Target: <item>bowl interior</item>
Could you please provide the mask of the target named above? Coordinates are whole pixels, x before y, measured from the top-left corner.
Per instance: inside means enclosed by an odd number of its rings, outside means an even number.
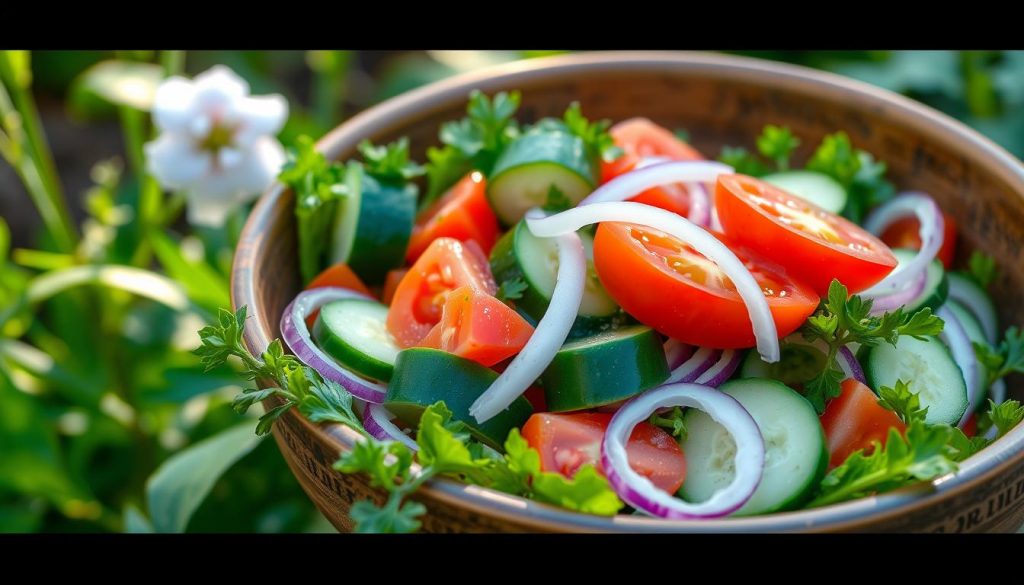
[[[469,89],[478,88],[486,92],[517,89],[523,93],[519,119],[528,123],[545,116],[560,116],[571,101],[579,101],[586,117],[618,120],[643,115],[668,128],[684,128],[692,144],[711,158],[725,145],[753,147],[753,141],[765,124],[788,125],[801,140],[795,159],[802,164],[825,135],[840,130],[847,132],[854,146],[865,149],[888,166],[890,179],[899,189],[929,192],[955,218],[960,234],[958,256],[961,262],[976,248],[996,258],[1000,273],[993,292],[1003,325],[1022,322],[1024,309],[1018,293],[1024,285],[1024,267],[1019,254],[1024,236],[1024,176],[1019,161],[984,138],[936,112],[889,93],[826,74],[754,60],[707,55],[642,53],[606,55],[594,54],[513,64],[482,73],[466,75],[406,94],[353,118],[320,141],[320,148],[330,159],[348,159],[363,138],[379,143],[409,136],[415,158],[422,161],[427,148],[436,145],[440,123],[463,117]],[[249,304],[254,321],[246,333],[250,347],[261,350],[279,334],[278,321],[284,307],[299,290],[291,193],[275,186],[260,202],[249,221],[238,250],[232,287],[236,305]],[[1019,384],[1011,384],[1011,395],[1023,399]]]

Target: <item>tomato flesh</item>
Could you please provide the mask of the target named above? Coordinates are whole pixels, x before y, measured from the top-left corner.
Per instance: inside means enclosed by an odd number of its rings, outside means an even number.
[[[623,149],[623,155],[611,162],[602,162],[601,175],[603,183],[634,169],[644,157],[663,157],[675,160],[704,160],[702,154],[676,137],[673,133],[645,118],[632,118],[618,123],[608,131],[616,145]],[[670,184],[646,190],[629,200],[661,208],[685,216],[689,210],[689,194],[682,184]]]
[[[448,294],[457,288],[467,286],[493,296],[497,290],[486,256],[474,241],[463,242],[447,237],[434,240],[408,271],[396,287],[387,318],[387,327],[400,347],[406,348],[416,345],[441,320],[443,308]]]
[[[869,288],[890,273],[897,264],[896,258],[884,243],[857,225],[763,181],[743,175],[723,175],[718,178],[715,191],[715,206],[724,232],[739,244],[749,247],[760,255],[784,267],[791,276],[807,284],[819,294],[826,294],[832,280],[838,278],[853,294]]]
[[[540,453],[542,471],[556,472],[570,478],[585,464],[595,464],[602,473],[600,451],[602,440],[613,415],[609,413],[586,412],[569,414],[534,413],[522,427],[522,435],[530,445]],[[646,477],[657,487],[671,494],[675,494],[684,482],[686,470],[685,457],[676,440],[664,430],[645,422],[635,427],[626,446],[627,456],[631,468],[637,473]]]
[[[526,320],[513,309],[493,296],[469,286],[464,286],[449,292],[443,306],[441,319],[416,346],[440,349],[490,367],[518,353],[530,338],[534,329]]]
[[[499,229],[497,219],[486,198],[486,181],[481,173],[473,171],[458,182],[437,201],[418,215],[411,235],[407,253],[407,260],[414,263],[433,241],[440,237],[450,237],[463,242],[473,240],[478,244],[485,254],[488,254],[498,238]]]
[[[712,262],[681,241],[660,231],[620,222],[604,222],[599,225],[594,243],[594,261],[599,278],[607,291],[625,311],[646,325],[682,342],[721,349],[753,347],[755,340],[747,309],[731,280]],[[787,277],[785,272],[737,247],[730,246],[758,282],[768,303],[780,337],[795,331],[817,307],[820,297],[806,286]]]
[[[882,233],[881,240],[892,248],[904,248],[919,250],[922,244],[920,236],[920,223],[916,216],[910,216],[895,221]],[[944,226],[943,242],[937,254],[946,269],[951,270],[955,255],[957,236],[957,226],[955,218],[951,214],[943,212]]]
[[[850,378],[841,383],[841,394],[830,401],[821,417],[821,422],[827,438],[831,468],[841,465],[851,453],[864,448],[866,455],[873,451],[873,441],[885,444],[890,428],[895,428],[902,434],[907,429],[897,415],[878,404],[878,398],[870,388],[854,379]]]
[[[382,302],[386,305],[390,305],[393,299],[398,286],[401,281],[408,272],[408,269],[395,269],[389,271],[386,276],[382,292]]]

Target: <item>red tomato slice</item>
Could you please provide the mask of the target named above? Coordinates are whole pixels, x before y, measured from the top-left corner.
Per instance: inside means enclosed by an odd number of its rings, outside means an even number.
[[[486,257],[474,241],[464,243],[452,238],[439,238],[433,241],[398,284],[388,314],[386,325],[400,347],[406,348],[417,344],[442,319],[442,309],[449,292],[464,285],[493,296],[497,289]]]
[[[806,283],[820,294],[826,294],[832,279],[837,278],[853,293],[860,292],[881,280],[897,265],[897,261],[887,246],[867,231],[842,217],[824,210],[772,185],[746,175],[721,175],[718,180],[715,191],[715,206],[724,232],[738,243],[783,266],[791,276]]]
[[[907,429],[895,413],[884,408],[878,404],[878,398],[870,388],[854,379],[850,378],[841,383],[842,394],[830,401],[821,417],[821,422],[826,435],[830,457],[830,466],[835,467],[843,463],[850,454],[864,448],[867,455],[873,450],[872,442],[877,441],[884,446],[890,428],[897,428],[901,434]]]
[[[443,350],[490,367],[518,353],[530,338],[534,329],[521,315],[495,297],[466,285],[450,292],[444,302],[441,319],[416,346],[429,347]]]
[[[660,231],[619,222],[604,222],[599,225],[594,243],[594,260],[597,273],[607,291],[625,311],[643,323],[671,337],[686,343],[716,348],[753,347],[755,340],[746,306],[731,280],[712,262],[681,241]],[[796,330],[817,307],[820,298],[806,286],[787,277],[785,272],[747,252],[730,246],[751,272],[763,290],[777,327],[779,336],[783,337]]]
[[[881,235],[881,240],[892,248],[906,248],[917,250],[921,249],[920,228],[920,223],[914,215],[893,222]],[[937,256],[947,270],[951,269],[955,255],[957,235],[957,227],[955,218],[950,214],[944,212],[944,234],[943,243],[938,252]]]
[[[359,292],[369,296],[373,296],[370,291],[357,275],[344,263],[338,263],[326,269],[318,275],[306,286],[305,290],[309,290],[322,287],[338,287],[345,288]],[[307,326],[311,331],[320,310],[315,309],[306,319]]]
[[[701,160],[705,158],[699,152],[677,138],[673,133],[645,118],[631,118],[615,125],[609,131],[616,145],[620,146],[624,152],[620,158],[610,163],[602,162],[601,174],[603,183],[634,169],[642,157],[650,156],[666,157],[675,160]],[[645,191],[629,200],[658,207],[685,216],[689,209],[689,196],[685,187],[681,185],[666,185]]]
[[[450,237],[460,241],[475,240],[485,254],[489,253],[497,239],[499,230],[497,219],[486,198],[486,181],[481,173],[474,171],[465,176],[438,200],[418,215],[411,236],[406,258],[410,263],[415,262],[420,255],[437,237]]]
[[[408,269],[395,269],[389,271],[386,276],[382,291],[382,302],[386,305],[390,305],[398,285],[408,272]]]
[[[542,471],[556,472],[571,478],[581,466],[588,463],[595,464],[603,474],[600,464],[600,447],[606,430],[612,417],[610,413],[583,412],[570,414],[534,413],[522,427],[522,435],[530,445],[540,453]],[[628,460],[631,468],[637,473],[646,477],[657,487],[671,494],[675,494],[684,482],[686,470],[685,457],[676,440],[664,430],[645,422],[635,426],[626,447]]]
[[[970,438],[977,435],[977,418],[973,412],[968,417],[964,424],[962,429],[965,435]]]

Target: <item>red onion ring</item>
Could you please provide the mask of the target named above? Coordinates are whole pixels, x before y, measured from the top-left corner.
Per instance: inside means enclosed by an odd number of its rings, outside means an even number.
[[[351,290],[337,287],[323,287],[302,292],[290,303],[283,313],[280,325],[283,340],[301,362],[317,371],[324,379],[336,382],[357,398],[373,403],[383,403],[387,388],[379,383],[366,380],[343,367],[325,353],[313,342],[305,320],[312,312],[333,301],[352,298],[374,300],[367,296]]]
[[[936,311],[936,315],[945,321],[945,325],[939,336],[949,349],[955,362],[961,371],[967,388],[968,406],[959,422],[960,428],[964,425],[971,414],[981,403],[984,398],[981,385],[981,371],[970,339],[956,315],[946,306],[942,306]]]
[[[602,442],[601,455],[602,466],[612,487],[624,502],[650,515],[672,519],[705,519],[725,516],[742,507],[751,497],[760,483],[765,463],[765,445],[759,428],[754,419],[740,403],[730,396],[709,387],[695,384],[676,383],[661,386],[630,400],[613,415]],[[731,434],[736,445],[735,464],[736,473],[731,483],[704,502],[695,504],[678,499],[654,486],[650,480],[634,471],[629,464],[625,445],[634,428],[658,409],[673,406],[696,408],[704,411]]]
[[[693,355],[694,351],[693,346],[688,345],[674,339],[669,338],[664,344],[664,349],[668,366],[670,370],[674,370],[683,364]]]
[[[874,298],[891,295],[910,286],[915,278],[927,269],[928,264],[935,258],[942,245],[944,237],[944,219],[939,207],[929,195],[918,192],[908,192],[898,196],[875,209],[866,220],[864,226],[868,231],[878,236],[894,222],[912,214],[917,216],[920,226],[921,248],[912,260],[898,266],[880,282],[860,294]]]
[[[734,349],[727,349],[722,352],[717,362],[704,372],[697,377],[694,383],[708,386],[716,388],[729,379],[737,369],[742,359],[742,353]]]
[[[854,379],[861,383],[866,385],[867,381],[861,366],[851,350],[845,346],[841,346],[837,354],[836,360],[846,379]]]
[[[375,438],[383,441],[392,440],[400,442],[414,451],[418,451],[418,444],[391,421],[395,416],[382,405],[370,403],[366,407],[363,418],[364,429]]]
[[[680,382],[689,383],[693,382],[702,374],[716,363],[721,356],[721,351],[709,348],[701,347],[689,358],[671,371],[669,378],[665,382],[666,384]]]
[[[871,312],[872,314],[877,315],[894,310],[912,301],[919,296],[920,296],[927,282],[927,270],[923,270],[918,276],[908,287],[900,291],[895,292],[891,294],[874,297]]]
[[[711,222],[711,202],[709,194],[703,185],[698,182],[688,182],[686,185],[690,198],[688,215],[688,219],[694,223],[707,228]]]
[[[578,313],[584,291],[587,263],[583,245],[575,230],[562,234],[555,234],[559,261],[555,284],[548,307],[527,343],[495,381],[470,406],[469,413],[482,424],[506,408],[517,398],[542,374],[566,340]]]
[[[606,202],[621,202],[652,188],[675,183],[714,182],[720,174],[728,174],[734,172],[730,166],[714,161],[660,161],[653,164],[640,164],[633,170],[618,176],[599,187],[577,205],[582,206]]]

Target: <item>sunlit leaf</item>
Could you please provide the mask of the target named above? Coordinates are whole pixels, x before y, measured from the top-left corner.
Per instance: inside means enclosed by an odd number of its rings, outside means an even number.
[[[163,72],[159,65],[148,63],[110,60],[101,62],[89,68],[76,78],[71,87],[70,100],[79,106],[86,104],[92,99],[98,98],[118,106],[125,106],[148,112],[154,100],[156,89],[163,77]]]
[[[26,50],[0,50],[0,78],[6,82],[12,82],[20,87],[26,88],[30,86],[32,81],[31,64],[30,52]]]

